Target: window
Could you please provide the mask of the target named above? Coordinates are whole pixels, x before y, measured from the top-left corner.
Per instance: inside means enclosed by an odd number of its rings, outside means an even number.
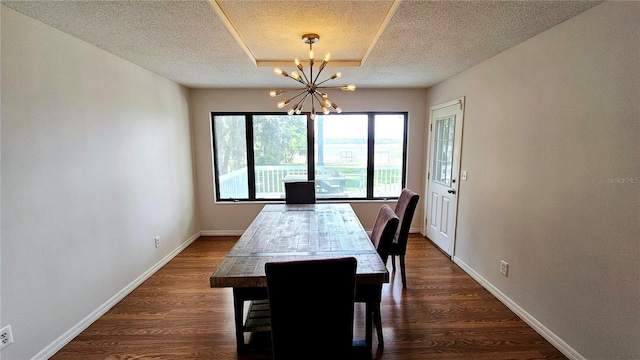
[[[216,197],[218,201],[284,200],[284,182],[314,180],[318,200],[355,199],[380,199],[397,197],[405,185],[406,133],[408,114],[404,113],[359,113],[319,115],[313,121],[306,115],[294,115],[263,113],[212,113],[213,144]]]
[[[435,147],[434,145],[435,153],[433,164],[433,181],[446,186],[450,186],[452,177],[453,151],[454,142],[455,118],[454,116],[436,119]]]
[[[404,178],[404,168],[406,152],[405,130],[406,124],[404,116],[396,114],[381,114],[375,116],[375,130],[374,143],[375,147],[374,158],[373,198],[398,197],[401,190],[397,185],[405,183]]]
[[[247,146],[246,137],[245,116],[239,116],[229,115],[227,116],[218,116],[213,124],[216,142],[222,145],[216,148],[215,155],[217,192],[225,198],[232,199],[237,199],[248,198],[248,185]]]
[[[318,116],[314,123],[315,165],[316,195],[317,199],[330,198],[366,198],[367,181],[368,127],[368,114],[346,114]]]
[[[249,118],[253,126],[253,147],[254,171],[255,199],[282,199],[284,194],[284,181],[292,181],[291,177],[303,177],[306,181],[307,167],[307,133],[306,116],[302,115],[290,116],[268,115],[254,115]]]

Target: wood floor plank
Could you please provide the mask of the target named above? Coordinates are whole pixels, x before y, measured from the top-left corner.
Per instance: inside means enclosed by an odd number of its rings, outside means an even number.
[[[389,260],[390,283],[384,285],[381,309],[385,347],[372,349],[372,359],[403,360],[420,359],[492,360],[515,359],[567,359],[562,354],[459,268],[422,236],[411,234],[406,259],[408,288],[403,290],[399,271],[392,274]],[[260,360],[271,359],[267,353],[236,356],[232,290],[227,288],[209,288],[209,278],[239,237],[202,237],[193,243],[52,357],[52,359],[218,359]],[[364,307],[356,303],[355,337],[364,335]]]

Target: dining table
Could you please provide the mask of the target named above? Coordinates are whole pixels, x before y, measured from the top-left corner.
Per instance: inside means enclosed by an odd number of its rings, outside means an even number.
[[[267,286],[265,271],[265,263],[272,262],[355,257],[357,261],[356,278],[355,301],[365,303],[365,339],[354,341],[371,350],[372,344],[372,330],[374,317],[380,318],[380,306],[382,285],[389,282],[389,273],[350,204],[345,203],[289,204],[277,204],[265,205],[213,273],[210,278],[210,287],[215,288],[233,288],[233,294],[235,329],[238,354],[245,353],[249,348],[244,339],[244,334],[255,330],[257,324],[251,315],[251,307],[254,303],[261,304],[263,313],[268,313]],[[249,311],[245,315],[245,302],[250,302]],[[262,324],[263,330],[268,328],[268,318]],[[379,347],[382,339],[382,334],[378,334]]]

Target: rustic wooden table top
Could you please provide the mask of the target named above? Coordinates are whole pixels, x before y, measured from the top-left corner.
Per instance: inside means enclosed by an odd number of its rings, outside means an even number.
[[[388,282],[388,271],[382,262],[350,204],[313,204],[303,205],[269,204],[264,207],[231,250],[210,279],[210,287],[266,287],[266,279],[263,266],[268,262],[335,258],[351,256],[358,260],[356,280],[358,284],[372,284]]]

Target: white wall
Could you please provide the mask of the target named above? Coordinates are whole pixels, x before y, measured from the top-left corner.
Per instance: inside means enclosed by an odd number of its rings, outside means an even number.
[[[278,111],[273,98],[269,97],[269,90],[259,90],[218,89],[214,90],[191,90],[191,97],[197,176],[197,186],[199,197],[199,213],[202,232],[209,234],[241,234],[265,203],[214,203],[215,196],[213,174],[211,119],[210,112],[237,111],[260,111],[269,112]],[[420,89],[406,89],[386,90],[360,89],[354,92],[343,93],[339,91],[331,95],[332,99],[342,107],[345,112],[356,111],[409,111],[408,161],[407,186],[421,194],[423,177],[425,122],[428,121],[425,104],[426,90]],[[380,202],[365,201],[353,203],[353,207],[365,228],[371,228],[381,204]],[[421,205],[418,206],[412,227],[418,230],[421,216]],[[395,202],[390,202],[391,206],[395,206]]]
[[[640,359],[640,157],[640,2],[606,2],[432,88],[428,91],[428,105],[434,105],[455,97],[466,96],[462,164],[461,168],[468,171],[469,180],[460,184],[456,260],[487,282],[529,314],[585,359]],[[509,262],[509,278],[501,276],[498,271],[501,258]]]
[[[4,359],[27,359],[37,354],[82,322],[94,312],[198,233],[189,114],[188,90],[174,83],[68,35],[2,6],[1,157],[2,325],[12,324],[14,343],[1,352]],[[161,248],[154,248],[154,238],[161,235]]]

